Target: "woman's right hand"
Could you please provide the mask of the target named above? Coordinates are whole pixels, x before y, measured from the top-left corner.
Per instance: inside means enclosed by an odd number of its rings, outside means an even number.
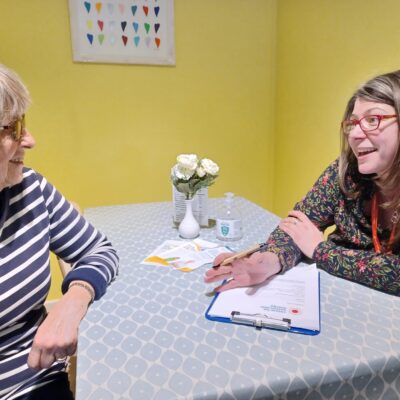
[[[40,326],[34,338],[31,350],[27,361],[30,368],[38,370],[45,368],[49,368],[54,362],[62,360],[71,355],[76,351],[78,336],[79,325],[87,310],[91,297],[86,290],[78,286],[71,286],[68,290],[51,310]],[[89,283],[82,281],[76,281],[88,284]]]
[[[206,272],[204,279],[206,283],[209,283],[226,279],[231,279],[228,283],[218,286],[214,290],[215,292],[219,292],[238,287],[244,287],[259,284],[263,282],[270,277],[280,272],[281,268],[277,255],[270,252],[256,252],[249,257],[236,260],[230,264],[211,269]],[[220,264],[223,260],[234,255],[231,253],[223,253],[216,257],[213,264],[216,265]]]

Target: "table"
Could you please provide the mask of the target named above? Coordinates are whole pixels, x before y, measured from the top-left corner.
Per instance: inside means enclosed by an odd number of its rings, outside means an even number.
[[[141,260],[166,239],[178,239],[178,232],[172,225],[172,204],[165,202],[94,208],[86,210],[85,216],[107,235],[116,247],[120,257],[120,274],[101,301],[94,302],[81,325],[78,352],[76,400],[145,399],[159,400],[178,399],[218,399],[222,400],[277,399],[315,400],[320,399],[400,399],[400,299],[321,272],[321,333],[315,337],[270,330],[259,331],[248,327],[205,320],[204,313],[211,300],[207,295],[211,287],[203,282],[204,267],[189,273],[140,264]],[[245,238],[231,244],[236,250],[264,240],[278,222],[278,218],[255,204],[242,198],[235,198],[242,215]],[[223,199],[210,199],[210,215],[214,215],[223,204]],[[200,237],[216,242],[214,229],[202,229]]]

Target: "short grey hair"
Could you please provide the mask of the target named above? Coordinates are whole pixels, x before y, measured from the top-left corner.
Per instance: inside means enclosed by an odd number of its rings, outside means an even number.
[[[21,117],[25,113],[31,102],[30,96],[28,90],[22,81],[16,73],[0,63],[0,122],[3,126]]]

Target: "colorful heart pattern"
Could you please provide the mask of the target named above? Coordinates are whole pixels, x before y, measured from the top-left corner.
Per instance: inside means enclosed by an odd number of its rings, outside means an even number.
[[[161,2],[157,0],[127,0],[106,1],[86,0],[81,3],[83,8],[86,39],[90,46],[102,46],[107,43],[112,46],[117,45],[125,48],[138,49],[142,46],[149,48],[160,49],[162,46],[160,35],[163,31],[163,25],[160,16],[162,16],[163,8]]]

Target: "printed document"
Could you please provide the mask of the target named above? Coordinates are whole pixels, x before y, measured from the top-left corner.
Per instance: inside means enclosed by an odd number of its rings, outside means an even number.
[[[231,313],[234,311],[247,314],[259,314],[267,317],[281,320],[284,319],[290,319],[292,327],[315,331],[320,330],[319,315],[319,273],[314,263],[313,265],[301,265],[293,268],[281,275],[276,275],[263,284],[257,286],[244,288],[237,288],[222,292],[218,295],[206,314],[211,317],[231,318]]]
[[[203,265],[212,263],[216,256],[222,253],[228,253],[232,252],[229,248],[207,241],[200,239],[195,239],[192,241],[166,240],[142,261],[142,264],[149,265],[157,265],[164,266],[179,270],[183,272],[189,272]]]

